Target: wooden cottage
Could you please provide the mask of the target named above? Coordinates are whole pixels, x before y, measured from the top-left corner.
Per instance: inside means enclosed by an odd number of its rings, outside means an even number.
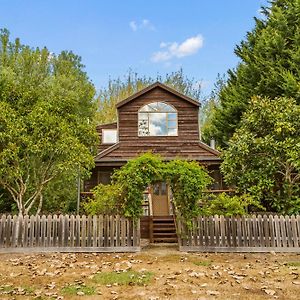
[[[110,182],[110,177],[115,168],[119,168],[129,160],[147,151],[159,154],[167,160],[178,158],[195,160],[206,166],[215,182],[211,189],[222,189],[222,178],[219,171],[220,160],[218,151],[201,142],[199,126],[199,102],[163,84],[157,82],[122,101],[117,104],[117,122],[97,126],[97,130],[100,140],[97,156],[95,158],[95,167],[89,180],[85,182],[84,188],[87,192],[99,183],[106,184]],[[145,197],[144,217],[142,224],[142,236],[146,237],[150,235],[154,239],[159,239],[160,236],[167,240],[174,238],[171,228],[172,217],[171,192],[167,185],[163,182],[158,182],[151,187]],[[169,232],[162,232],[161,227],[169,228]],[[155,225],[159,229],[155,237]]]

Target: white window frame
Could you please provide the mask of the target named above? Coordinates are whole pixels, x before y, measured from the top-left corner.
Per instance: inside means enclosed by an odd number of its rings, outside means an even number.
[[[116,129],[102,129],[102,144],[108,144],[112,145],[118,142],[118,130]],[[105,132],[115,132],[116,136],[116,138],[115,142],[105,142],[104,139]]]
[[[144,105],[139,109],[138,114],[138,137],[178,137],[178,112],[176,108],[172,105],[164,102],[162,101],[156,101]],[[166,115],[166,122],[167,130],[170,129],[176,129],[176,134],[172,135],[144,135],[140,134],[139,126],[140,120],[140,116],[139,118],[140,113],[144,114],[148,114],[147,117],[148,128],[149,128],[150,122],[150,114],[153,113],[165,113]],[[144,107],[145,106],[157,102],[163,103],[173,108],[174,110],[174,112],[163,112],[165,111],[157,112],[145,112],[141,111]],[[169,128],[168,125],[168,113],[171,113],[176,114],[176,127]]]

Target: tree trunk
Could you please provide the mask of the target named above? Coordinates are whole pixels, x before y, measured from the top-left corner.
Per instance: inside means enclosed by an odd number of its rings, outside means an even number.
[[[41,192],[40,196],[39,203],[37,211],[36,215],[37,213],[38,215],[41,211],[43,202],[43,196]]]

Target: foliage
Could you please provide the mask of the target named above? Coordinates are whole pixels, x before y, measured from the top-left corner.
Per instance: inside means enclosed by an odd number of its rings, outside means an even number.
[[[225,179],[228,184],[235,184],[240,192],[248,193],[260,201],[267,208],[265,209],[287,214],[300,212],[300,106],[296,104],[295,100],[287,98],[278,98],[274,101],[268,98],[254,97],[251,101],[248,109],[244,115],[240,127],[236,132],[230,141],[228,150],[224,154],[224,160],[221,167]]]
[[[44,198],[43,213],[54,213],[58,214],[75,213],[77,208],[78,179],[78,175],[75,171],[73,174],[63,174],[55,179],[49,182],[49,183],[45,189],[43,195]]]
[[[95,190],[95,199],[84,206],[87,212],[93,214],[102,212],[99,207],[104,209],[106,205],[112,209],[114,204],[118,204],[118,212],[122,213],[127,217],[137,219],[142,213],[143,193],[148,186],[157,181],[166,181],[170,186],[173,194],[175,206],[187,221],[197,214],[197,203],[201,196],[202,191],[206,189],[209,184],[212,180],[203,167],[196,162],[192,161],[186,161],[177,159],[169,162],[163,161],[160,156],[150,153],[146,153],[138,157],[127,162],[127,164],[115,171],[112,177],[112,185],[104,186],[99,184]]]
[[[205,143],[210,144],[210,140],[215,139],[215,130],[213,124],[214,117],[217,109],[220,105],[219,95],[226,82],[225,77],[225,75],[221,76],[222,75],[218,74],[216,82],[212,91],[210,95],[207,100],[203,102],[201,107],[200,114],[200,122],[201,134],[201,138]]]
[[[17,38],[13,43],[9,38],[8,30],[1,30],[0,35],[0,185],[9,192],[20,213],[28,214],[29,210],[39,211],[43,203],[43,193],[48,184],[63,174],[74,175],[81,169],[81,173],[85,174],[87,169],[93,166],[93,157],[90,150],[96,141],[95,125],[90,121],[95,111],[94,100],[94,89],[83,69],[80,58],[72,53],[64,51],[57,55],[50,53],[46,48],[40,49],[22,45]]]
[[[201,140],[205,142],[205,143],[209,145],[211,140],[214,139],[214,133],[212,124],[214,115],[216,111],[218,104],[214,98],[209,98],[203,105],[201,109],[201,113],[200,117],[201,117],[200,121],[201,135]]]
[[[222,215],[226,216],[241,215],[245,215],[249,213],[249,207],[256,208],[260,210],[264,210],[264,208],[260,205],[259,201],[255,200],[254,198],[247,194],[237,195],[232,196],[224,193],[220,193],[222,194],[216,195],[211,194],[201,199],[201,214],[210,216],[211,215]]]
[[[122,192],[120,186],[117,184],[110,185],[112,184],[105,185],[103,184],[99,184],[92,190],[93,194],[93,198],[89,198],[87,202],[83,203],[84,210],[89,214],[93,215],[100,214],[123,214],[123,209],[121,206],[122,202],[121,200]]]
[[[213,118],[213,127],[212,131],[219,142],[226,146],[228,141],[240,124],[242,114],[249,106],[250,99],[255,95],[264,96],[268,96],[276,102],[277,97],[284,96],[294,98],[299,105],[300,103],[300,74],[299,70],[300,58],[300,54],[299,50],[300,44],[300,2],[297,0],[275,0],[270,2],[271,8],[263,8],[264,19],[259,19],[255,18],[255,27],[252,31],[247,33],[247,38],[235,49],[235,53],[241,60],[237,68],[233,70],[229,70],[227,83],[221,90],[219,95],[220,103]]]
[[[165,172],[165,177],[170,184],[173,196],[173,202],[176,208],[187,222],[197,215],[199,213],[198,208],[198,202],[200,198],[201,200],[202,193],[212,181],[212,179],[208,174],[206,170],[195,161],[186,161],[178,159],[171,161],[167,164]]]
[[[116,109],[115,107],[117,103],[157,81],[160,81],[184,94],[192,97],[200,101],[201,89],[201,82],[197,82],[193,79],[189,79],[183,74],[183,70],[179,69],[178,71],[168,74],[164,77],[159,75],[155,78],[140,76],[130,70],[124,78],[110,79],[107,88],[101,89],[97,100],[98,110],[96,116],[97,123],[101,124],[113,122],[117,121]]]
[[[124,210],[124,215],[127,217],[138,218],[142,213],[143,192],[152,182],[157,181],[162,179],[162,172],[164,165],[160,156],[149,153],[146,153],[138,157],[127,162],[127,164],[122,167],[114,172],[112,179],[113,184],[119,185],[122,191],[122,207]]]
[[[16,212],[15,205],[13,204],[16,204],[12,201],[11,196],[8,191],[0,187],[0,212],[6,213],[9,212]]]

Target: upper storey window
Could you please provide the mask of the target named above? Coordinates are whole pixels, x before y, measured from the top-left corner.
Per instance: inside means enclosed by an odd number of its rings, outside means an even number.
[[[138,136],[177,136],[178,132],[177,119],[177,111],[174,107],[162,102],[154,102],[144,106],[139,110],[138,117]]]
[[[117,130],[115,129],[102,129],[102,143],[105,144],[113,144],[117,142]]]

